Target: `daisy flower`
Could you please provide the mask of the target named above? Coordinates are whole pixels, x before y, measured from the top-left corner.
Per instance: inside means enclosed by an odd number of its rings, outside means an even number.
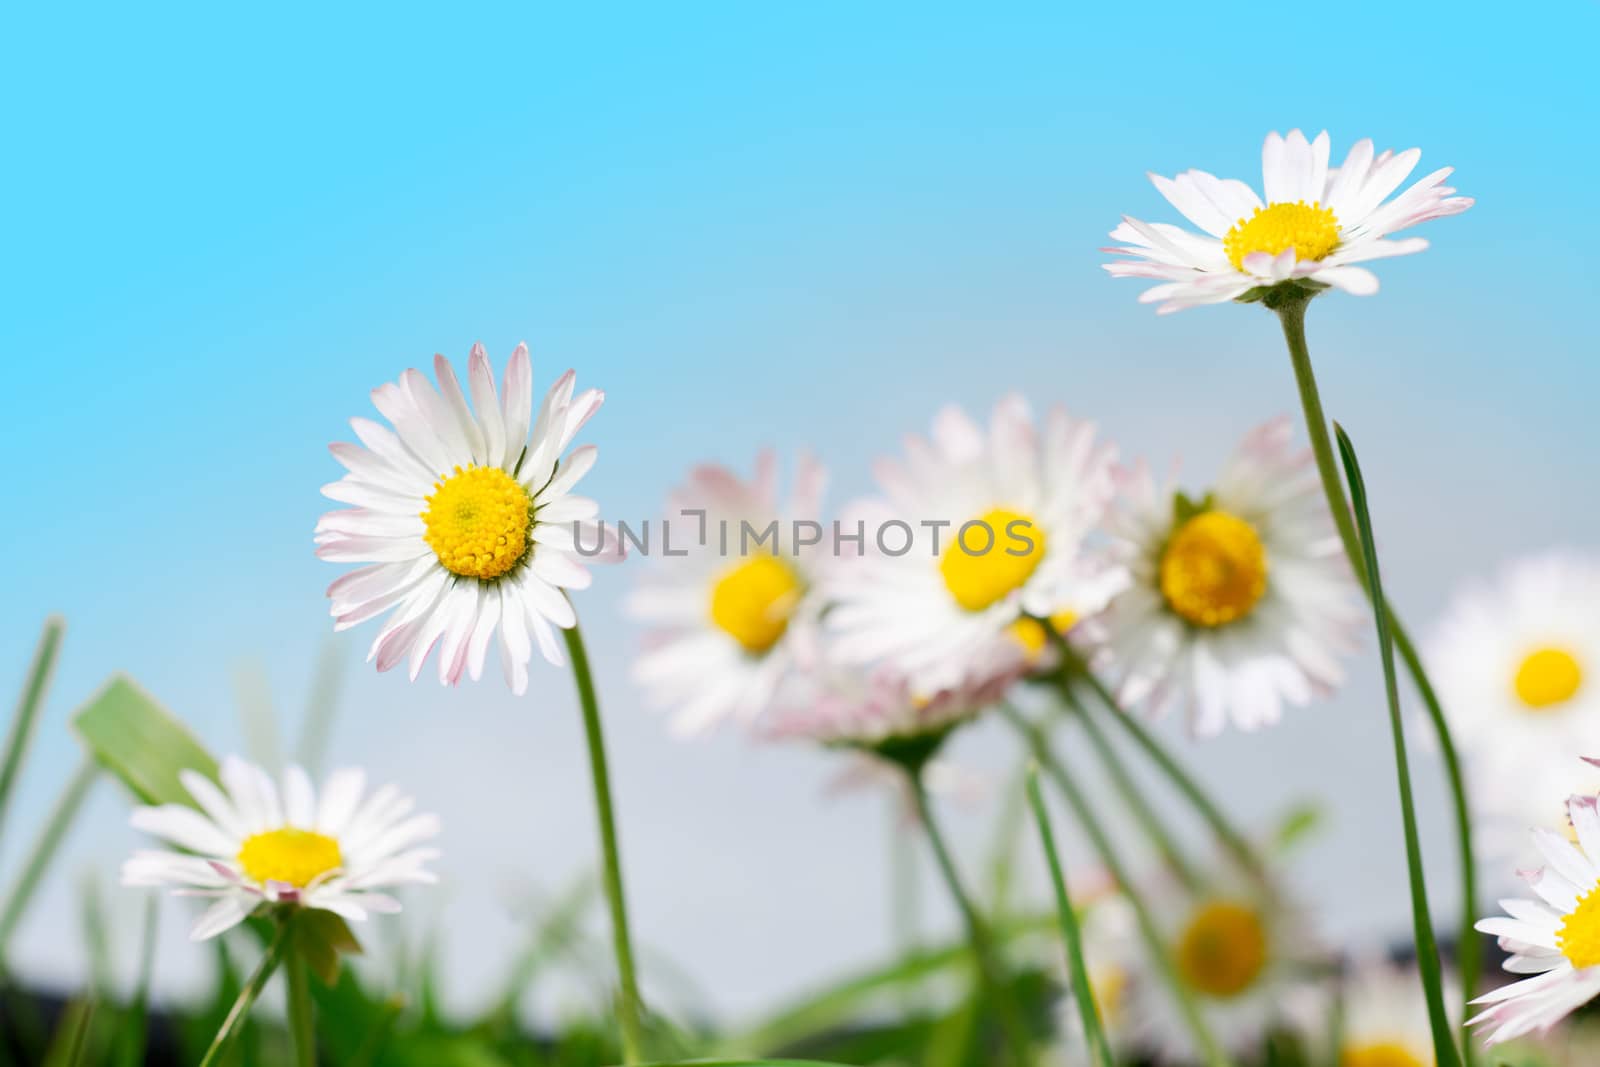
[[[1112,1051],[1119,1061],[1132,1057],[1138,1043],[1138,1028],[1130,1009],[1136,998],[1135,987],[1144,982],[1143,959],[1135,914],[1126,897],[1112,889],[1098,895],[1084,906],[1080,923],[1084,958],[1091,992]],[[1068,978],[1068,988],[1057,1009],[1062,1031],[1066,1034],[1070,1049],[1087,1049],[1080,1011]]]
[[[1159,303],[1161,313],[1252,297],[1265,288],[1291,282],[1317,291],[1332,286],[1361,296],[1376,293],[1379,280],[1359,263],[1422,251],[1429,245],[1424,238],[1391,239],[1391,235],[1420,223],[1465,212],[1474,202],[1444,184],[1453,168],[1441,168],[1418,180],[1398,196],[1388,199],[1418,165],[1420,150],[1375,153],[1371,139],[1354,143],[1341,166],[1329,167],[1330,139],[1325,131],[1309,142],[1298,129],[1285,136],[1269,133],[1263,147],[1263,196],[1243,182],[1192,169],[1171,179],[1150,174],[1157,190],[1203,234],[1165,223],[1148,223],[1126,216],[1110,236],[1123,244],[1102,250],[1130,258],[1104,265],[1113,276],[1155,279],[1161,282],[1140,294],[1141,303]]]
[[[675,709],[673,728],[682,733],[696,733],[730,718],[747,724],[767,709],[781,680],[805,651],[815,612],[821,526],[815,523],[826,475],[809,457],[801,457],[789,500],[778,502],[776,456],[766,451],[757,458],[755,477],[748,483],[726,468],[709,464],[693,470],[686,484],[670,495],[664,534],[688,554],[664,557],[627,602],[629,613],[650,626],[645,652],[635,664],[634,677],[655,703]],[[813,523],[819,544],[802,545],[796,522]]]
[[[869,669],[823,662],[782,688],[763,735],[770,740],[803,740],[882,753],[893,753],[926,746],[929,752],[952,730],[1000,701],[1029,668],[1021,647],[1009,642],[998,642],[954,684],[940,689],[926,689],[890,664],[881,664]]]
[[[1491,581],[1470,586],[1455,599],[1425,646],[1426,657],[1453,733],[1470,763],[1479,810],[1520,832],[1531,825],[1565,828],[1565,799],[1573,794],[1600,789],[1600,772],[1572,759],[1572,753],[1600,748],[1600,557],[1567,553],[1549,553],[1513,562]]]
[[[1170,945],[1176,977],[1202,1012],[1219,1045],[1234,1056],[1253,1056],[1268,1031],[1285,1020],[1285,1008],[1313,986],[1312,969],[1319,959],[1308,916],[1283,898],[1224,875],[1213,891],[1195,895],[1171,879],[1162,879],[1150,896],[1151,911],[1167,927],[1163,941]],[[1163,1061],[1189,1063],[1200,1058],[1190,1030],[1169,989],[1158,983],[1139,983],[1128,1011],[1139,1026],[1138,1043],[1156,1052]]]
[[[1510,956],[1504,966],[1509,973],[1528,976],[1473,1001],[1489,1007],[1469,1022],[1485,1027],[1490,1045],[1506,1041],[1537,1031],[1545,1031],[1600,993],[1600,799],[1586,795],[1569,798],[1568,811],[1577,842],[1546,828],[1535,828],[1533,837],[1548,866],[1522,875],[1540,899],[1513,899],[1500,902],[1508,915],[1480,921],[1476,929],[1499,938],[1500,945]]]
[[[1342,1050],[1339,1067],[1436,1067],[1430,1019],[1420,978],[1414,967],[1401,968],[1378,957],[1357,961],[1342,979]],[[1326,1034],[1327,997],[1316,997],[1321,1011],[1307,1014],[1306,1033],[1310,1040],[1321,1040]],[[1447,980],[1445,994],[1447,1004],[1456,1003],[1457,992]]]
[[[129,886],[174,886],[178,894],[213,900],[190,932],[194,941],[213,937],[235,926],[263,905],[282,904],[329,911],[351,920],[400,910],[399,901],[379,890],[410,883],[432,883],[437,879],[424,865],[438,856],[437,850],[418,845],[440,832],[436,815],[412,815],[414,801],[391,784],[366,794],[366,776],[360,769],[343,769],[330,774],[319,797],[304,769],[292,765],[284,775],[281,792],[264,769],[231,756],[220,765],[220,784],[192,770],[180,771],[180,781],[196,805],[171,804],[138,808],[132,813],[131,825],[183,851],[140,850],[123,865],[122,884]]]
[[[957,688],[975,664],[990,656],[996,642],[1014,644],[1012,632],[1025,617],[1054,617],[1062,624],[1097,611],[1120,585],[1122,574],[1087,557],[1083,541],[1101,518],[1114,493],[1114,449],[1095,440],[1095,428],[1054,409],[1038,431],[1024,399],[1014,394],[998,402],[986,431],[957,408],[947,408],[935,418],[931,440],[907,436],[905,461],[882,459],[874,472],[884,496],[857,504],[854,519],[866,533],[864,554],[844,557],[829,579],[832,606],[825,620],[834,637],[835,655],[850,662],[886,661],[925,690]]]
[[[1158,485],[1143,464],[1128,473],[1119,509],[1108,524],[1117,556],[1130,572],[1131,582],[1102,615],[1106,669],[1122,701],[1162,710],[1171,702],[1187,706],[1190,729],[1199,736],[1217,735],[1229,722],[1247,731],[1277,722],[1285,704],[1300,705],[1331,689],[1343,678],[1338,656],[1350,648],[1362,617],[1360,596],[1335,533],[1308,451],[1293,448],[1290,421],[1281,418],[1251,431],[1225,465],[1213,489],[1197,499]]]
[[[350,422],[361,444],[337,442],[329,450],[348,472],[321,492],[352,507],[325,513],[316,526],[317,555],[331,562],[368,564],[333,581],[328,590],[337,631],[389,612],[368,654],[382,672],[406,660],[413,681],[436,646],[440,682],[455,685],[464,674],[480,678],[490,641],[496,637],[506,680],[516,694],[525,693],[533,644],[554,665],[566,662],[554,629],[575,626],[574,610],[563,591],[587,587],[591,579],[584,560],[618,558],[618,545],[592,526],[599,505],[571,492],[597,459],[593,445],[562,453],[604,399],[594,388],[574,395],[574,371],[554,382],[535,418],[532,405],[532,371],[525,344],[514,350],[498,391],[485,349],[475,344],[468,360],[469,401],[448,359],[435,356],[436,387],[414,368],[372,391],[372,400],[394,429],[357,416]]]

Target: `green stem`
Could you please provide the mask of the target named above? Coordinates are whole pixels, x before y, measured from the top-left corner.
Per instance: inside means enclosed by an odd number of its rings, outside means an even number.
[[[311,997],[307,965],[302,952],[291,950],[286,965],[288,1022],[294,1054],[294,1067],[316,1067],[317,1060],[314,1006]]]
[[[1063,668],[1058,677],[1059,688],[1065,700],[1076,707],[1076,699],[1070,688],[1070,680],[1081,679],[1090,687],[1112,718],[1179,791],[1207,824],[1217,839],[1243,870],[1258,881],[1265,881],[1265,870],[1260,858],[1247,838],[1239,831],[1200,785],[1137,718],[1121,707],[1117,699],[1097,676],[1092,673],[1063,635],[1052,626],[1044,627],[1062,658]]]
[[[1482,944],[1474,927],[1478,911],[1472,821],[1461,761],[1441,705],[1412,640],[1390,603],[1383,601],[1392,639],[1423,703],[1438,742],[1451,794],[1460,867],[1461,913],[1456,949],[1464,1002],[1463,1020],[1473,1015],[1469,1005],[1476,995],[1482,968]],[[1288,300],[1276,308],[1290,355],[1310,441],[1326,499],[1349,563],[1370,597],[1374,594],[1365,581],[1367,566],[1335,458],[1303,327],[1308,298]],[[1475,1043],[1463,1024],[1463,1042],[1466,1061],[1470,1066],[1475,1056]]]
[[[584,721],[603,862],[603,883],[611,918],[614,948],[620,984],[620,1016],[624,1060],[628,1065],[642,1062],[642,1002],[639,995],[625,899],[606,754],[599,706],[585,647],[578,626],[563,631],[571,662]]]
[[[0,961],[4,958],[5,948],[60,846],[100,773],[98,765],[91,759],[85,758],[63,791],[24,863],[22,872],[4,899],[4,906],[0,913]]]
[[[1036,768],[1030,768],[1027,779],[1027,795],[1033,811],[1050,872],[1069,969],[1072,990],[1091,1055],[1101,1067],[1114,1067],[1114,1060],[1104,1031],[1084,957],[1081,930],[1066,887],[1065,877],[1054,839],[1049,817],[1040,792]]]
[[[208,1067],[220,1062],[242,1028],[254,1004],[283,957],[290,940],[289,933],[291,922],[282,922],[267,951],[239,994],[199,1066]]]
[[[1030,1062],[1027,1031],[1017,1014],[1014,1002],[1009,995],[1004,971],[987,926],[963,884],[952,855],[935,819],[919,767],[907,766],[906,771],[909,777],[916,810],[936,858],[942,876],[963,918],[982,981],[991,1003],[1005,1030],[1012,1062],[1025,1066]]]
[[[1013,708],[1002,705],[1000,710],[1023,736],[1036,760],[1064,796],[1107,871],[1122,890],[1132,909],[1148,951],[1177,1006],[1183,1019],[1208,1067],[1229,1067],[1230,1062],[1222,1050],[1178,973],[1161,930],[1149,908],[1138,893],[1107,832],[1063,762],[1058,759],[1041,731]]]
[[[1203,887],[1203,879],[1181,850],[1130,773],[1108,738],[1095,719],[1073,693],[1065,692],[1065,697],[1109,775],[1124,805],[1134,816],[1146,836],[1161,855],[1164,861],[1189,891],[1198,893]]]
[[[30,743],[46,689],[53,670],[65,624],[60,618],[52,617],[44,624],[17,707],[13,715],[4,746],[0,751],[0,827],[2,829],[9,800],[22,762]]]
[[[1361,539],[1366,574],[1370,586],[1390,720],[1404,830],[1418,966],[1426,996],[1438,1067],[1459,1067],[1461,1062],[1444,1002],[1440,961],[1428,905],[1399,698],[1394,653],[1364,483],[1354,449],[1344,431],[1335,424],[1341,456],[1349,482]]]

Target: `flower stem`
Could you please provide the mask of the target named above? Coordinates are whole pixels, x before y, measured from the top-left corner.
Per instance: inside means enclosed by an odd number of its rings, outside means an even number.
[[[624,1062],[630,1064],[642,1062],[642,1004],[638,989],[624,891],[600,712],[593,679],[581,634],[576,624],[563,632],[572,667],[584,721],[603,861],[603,883],[610,913],[620,988],[620,1016]]]
[[[311,998],[307,965],[302,952],[291,948],[286,964],[288,1024],[294,1056],[294,1067],[317,1067],[314,1005]]]
[[[1196,893],[1202,888],[1203,880],[1199,873],[1178,846],[1172,835],[1162,823],[1144,793],[1132,778],[1125,764],[1096,720],[1080,702],[1072,700],[1070,705],[1113,783],[1123,804],[1133,815],[1147,837],[1161,855],[1164,861],[1188,890]]]
[[[290,922],[283,922],[280,926],[266,953],[242,989],[200,1063],[200,1067],[211,1067],[221,1061],[237,1036],[257,999],[281,961],[290,940]]]
[[[1437,738],[1451,793],[1460,867],[1461,913],[1456,955],[1466,1005],[1476,996],[1482,965],[1482,946],[1474,926],[1477,909],[1476,869],[1471,816],[1460,759],[1441,705],[1411,637],[1387,600],[1383,605],[1393,643],[1416,687]],[[1326,499],[1350,565],[1370,597],[1380,595],[1365,581],[1367,566],[1336,461],[1306,341],[1304,319],[1309,296],[1283,301],[1276,308],[1290,355],[1310,441]],[[1462,1024],[1466,1062],[1472,1064],[1475,1045]],[[1469,1008],[1463,1011],[1463,1020],[1473,1014]]]
[[[1001,711],[1023,736],[1035,759],[1065,798],[1109,874],[1122,890],[1132,909],[1151,958],[1172,995],[1186,1026],[1195,1042],[1207,1067],[1230,1067],[1230,1062],[1211,1032],[1199,1008],[1179,975],[1159,926],[1144,900],[1136,891],[1125,867],[1113,846],[1109,835],[1063,762],[1055,755],[1043,733],[1015,709],[1002,704]]]
[[[1345,433],[1336,425],[1339,448],[1349,482],[1359,528],[1366,573],[1371,592],[1392,733],[1406,847],[1418,967],[1426,995],[1438,1067],[1459,1067],[1461,1062],[1443,998],[1441,968],[1427,898],[1399,700],[1393,649],[1364,483],[1354,449]]]
[[[1030,1063],[1028,1035],[1007,989],[1006,978],[988,928],[963,884],[951,853],[935,819],[919,767],[907,766],[916,811],[936,858],[937,864],[954,901],[963,917],[982,981],[991,1004],[1005,1030],[1012,1062],[1023,1066]]]
[[[1088,719],[1071,688],[1070,681],[1081,679],[1091,688],[1110,716],[1161,771],[1200,815],[1218,840],[1244,872],[1258,881],[1265,881],[1265,871],[1259,856],[1244,834],[1237,830],[1219,806],[1181,764],[1138,719],[1122,708],[1117,699],[1104,684],[1088,667],[1062,634],[1053,627],[1045,627],[1062,659],[1063,668],[1058,677],[1059,688],[1065,701],[1080,712],[1080,719]]]
[[[1026,787],[1050,873],[1069,967],[1071,988],[1092,1058],[1099,1067],[1114,1067],[1114,1060],[1103,1029],[1083,953],[1081,930],[1067,889],[1061,862],[1056,848],[1048,814],[1039,789],[1037,767],[1029,768]]]

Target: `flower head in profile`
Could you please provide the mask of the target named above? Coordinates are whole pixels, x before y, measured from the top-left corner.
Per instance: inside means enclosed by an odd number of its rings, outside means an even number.
[[[904,460],[881,460],[875,469],[882,496],[857,504],[850,518],[865,532],[865,554],[842,557],[830,576],[829,593],[834,602],[826,618],[835,657],[850,663],[886,662],[919,692],[958,689],[995,654],[996,644],[1038,643],[1045,635],[1021,633],[1018,625],[1049,617],[1060,627],[1100,609],[1121,584],[1122,574],[1085,551],[1085,540],[1100,521],[1114,493],[1114,449],[1096,440],[1094,427],[1054,410],[1038,428],[1021,396],[1011,395],[999,401],[986,429],[957,408],[947,408],[935,418],[931,439],[907,436]]]
[[[894,757],[908,751],[930,754],[949,732],[1000,701],[1029,668],[1024,650],[1012,643],[993,643],[987,656],[974,660],[965,674],[953,684],[936,690],[923,687],[910,676],[885,662],[868,668],[822,661],[784,686],[762,734],[772,740],[806,740],[825,745],[854,748]]]
[[[1362,296],[1377,292],[1378,279],[1360,263],[1422,251],[1428,242],[1420,236],[1394,240],[1391,235],[1427,221],[1461,213],[1475,202],[1444,184],[1453,168],[1441,168],[1421,178],[1390,200],[1420,161],[1420,149],[1375,153],[1371,139],[1356,141],[1340,166],[1330,166],[1330,138],[1325,131],[1310,141],[1297,129],[1285,137],[1272,132],[1264,142],[1262,195],[1245,182],[1191,169],[1171,179],[1150,175],[1157,189],[1200,233],[1166,223],[1149,223],[1126,216],[1110,236],[1123,244],[1104,251],[1130,258],[1105,265],[1112,276],[1154,279],[1160,283],[1141,293],[1140,302],[1157,303],[1162,314],[1200,305],[1255,298],[1272,286],[1293,285],[1316,291],[1332,286]]]
[[[361,444],[335,443],[329,449],[348,473],[322,490],[326,497],[353,506],[324,514],[316,528],[317,555],[330,562],[367,564],[333,581],[328,590],[337,631],[389,612],[368,654],[381,672],[406,661],[412,681],[436,647],[440,682],[455,685],[463,675],[480,678],[489,646],[496,638],[507,682],[518,695],[526,690],[533,645],[554,665],[566,662],[554,629],[575,626],[575,614],[564,590],[585,588],[591,581],[584,559],[616,559],[618,549],[591,526],[598,505],[571,492],[597,459],[593,445],[562,453],[605,398],[597,389],[575,394],[572,370],[557,379],[535,416],[532,404],[532,372],[526,345],[516,347],[498,390],[485,349],[475,344],[468,361],[466,392],[446,358],[435,356],[436,387],[415,368],[372,391],[373,402],[393,428],[357,416],[350,422]]]
[[[1187,708],[1190,729],[1199,736],[1216,735],[1229,723],[1247,731],[1277,722],[1285,704],[1302,705],[1341,681],[1340,654],[1351,648],[1361,617],[1359,592],[1339,544],[1307,451],[1293,448],[1290,422],[1281,418],[1255,429],[1244,439],[1209,492],[1195,499],[1158,484],[1143,464],[1129,472],[1119,508],[1107,526],[1132,580],[1102,615],[1105,666],[1123,701],[1160,710],[1174,702]]]
[[[262,768],[232,756],[221,764],[220,783],[189,769],[179,775],[195,806],[172,804],[135,809],[131,824],[182,851],[139,850],[122,868],[124,886],[173,886],[178,894],[213,900],[191,931],[194,940],[207,939],[234,927],[262,905],[281,904],[332,912],[350,920],[364,920],[369,913],[399,911],[399,902],[381,890],[406,884],[436,881],[426,866],[439,852],[422,844],[440,831],[437,816],[412,814],[414,801],[391,785],[367,793],[365,772],[353,768],[332,773],[318,795],[303,768],[289,767],[280,788]]]
[[[634,666],[634,676],[655,702],[674,709],[674,729],[693,734],[730,718],[748,725],[770,706],[780,684],[814,643],[818,578],[823,559],[817,514],[826,476],[821,467],[804,455],[798,461],[794,487],[787,502],[778,499],[776,457],[767,451],[757,458],[755,477],[747,482],[720,465],[704,465],[692,471],[686,484],[671,494],[662,536],[671,538],[673,556],[662,556],[628,601],[629,614],[650,626],[644,653]]]
[[[1288,1005],[1304,996],[1314,982],[1314,966],[1321,962],[1321,949],[1313,934],[1310,915],[1284,896],[1224,870],[1201,891],[1190,890],[1165,875],[1146,898],[1165,927],[1165,942],[1170,945],[1176,978],[1201,1011],[1220,1046],[1239,1057],[1254,1056],[1268,1030],[1286,1021]],[[1193,1063],[1199,1056],[1191,1031],[1167,989],[1149,982],[1137,984],[1129,1015],[1139,1023],[1139,1042],[1166,1062]]]
[[[1512,974],[1527,976],[1473,1001],[1487,1008],[1470,1023],[1484,1028],[1490,1045],[1538,1031],[1545,1031],[1600,993],[1600,800],[1591,794],[1569,798],[1568,809],[1574,840],[1542,826],[1533,831],[1534,840],[1548,866],[1522,875],[1539,899],[1513,899],[1500,902],[1508,915],[1478,922],[1479,931],[1498,937],[1501,948],[1509,954],[1504,968]]]
[[[1566,830],[1565,801],[1569,795],[1600,788],[1600,772],[1572,758],[1573,753],[1592,749],[1600,716],[1600,557],[1554,551],[1512,562],[1490,581],[1473,584],[1456,597],[1425,645],[1426,658],[1453,733],[1468,760],[1478,807],[1494,827],[1513,828],[1519,834],[1534,825]]]

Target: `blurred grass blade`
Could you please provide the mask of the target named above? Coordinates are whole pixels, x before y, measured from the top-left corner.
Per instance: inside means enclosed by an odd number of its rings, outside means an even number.
[[[14,784],[31,741],[57,657],[65,623],[58,617],[50,617],[45,623],[0,755],[0,831],[4,828],[5,817]]]
[[[1092,1058],[1102,1067],[1114,1067],[1112,1055],[1102,1026],[1100,1012],[1094,996],[1083,954],[1081,931],[1066,887],[1065,878],[1048,815],[1038,784],[1037,767],[1029,769],[1026,785],[1028,799],[1032,808],[1050,873],[1069,969],[1073,998],[1076,1003]]]
[[[90,964],[91,988],[96,999],[103,1003],[111,1003],[114,983],[110,944],[105,913],[105,901],[98,876],[92,871],[83,878],[81,893],[83,937]]]
[[[89,1061],[91,1031],[95,1014],[95,1003],[92,997],[73,1001],[63,1012],[50,1048],[42,1062],[42,1067],[79,1067]]]
[[[216,780],[217,762],[185,726],[126,676],[116,675],[74,716],[73,725],[92,756],[119,779],[144,804],[178,803],[192,806],[193,802],[179,780],[179,771],[190,768]]]
[[[115,1067],[138,1067],[145,1062],[148,1033],[148,1010],[150,986],[153,972],[159,917],[160,896],[155,892],[147,893],[139,960],[139,971],[133,997],[119,1027],[116,1044],[116,1055],[112,1061]]]
[[[256,969],[242,988],[201,1062],[200,1067],[214,1067],[231,1046],[249,1015],[254,1004],[279,964],[290,941],[291,921],[282,924]]]
[[[338,639],[330,638],[323,645],[316,662],[298,742],[295,749],[295,758],[316,778],[323,773],[330,736],[342,689],[343,675],[342,647]]]
[[[1459,1067],[1461,1061],[1443,997],[1440,959],[1429,909],[1398,693],[1392,636],[1382,586],[1365,485],[1354,448],[1343,428],[1333,423],[1355,513],[1375,621],[1389,713],[1404,830],[1418,968],[1424,986],[1438,1067]]]
[[[543,965],[559,961],[582,936],[581,923],[599,895],[599,887],[592,875],[583,875],[557,897],[536,925],[526,945],[514,960],[496,1007],[490,1016],[507,1023],[515,1019],[518,1006],[527,998]]]
[[[234,671],[234,682],[246,752],[249,758],[275,775],[283,768],[283,751],[279,736],[279,727],[272,697],[270,682],[263,666],[259,662],[251,661],[239,665]]]
[[[389,997],[381,1006],[378,1017],[354,1055],[349,1060],[346,1067],[372,1067],[382,1053],[406,1004],[404,996],[397,993]]]
[[[0,910],[0,962],[4,959],[6,947],[88,794],[98,777],[99,769],[91,760],[85,760],[69,781],[27,857],[20,875],[4,898],[4,903]]]

